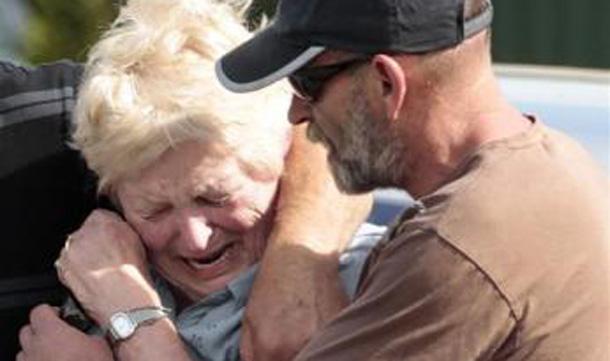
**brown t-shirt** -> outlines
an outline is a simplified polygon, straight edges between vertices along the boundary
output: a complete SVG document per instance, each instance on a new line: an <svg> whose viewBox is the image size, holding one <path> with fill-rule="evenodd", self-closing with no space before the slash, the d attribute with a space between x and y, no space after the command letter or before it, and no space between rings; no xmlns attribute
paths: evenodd
<svg viewBox="0 0 610 361"><path fill-rule="evenodd" d="M421 207L407 211L371 255L361 282L357 299L315 337L299 356L298 361L412 360L443 361L527 360L546 361L610 361L610 243L608 202L608 184L591 158L578 144L560 133L536 123L527 132L485 145L471 156L445 186L421 200Z"/></svg>

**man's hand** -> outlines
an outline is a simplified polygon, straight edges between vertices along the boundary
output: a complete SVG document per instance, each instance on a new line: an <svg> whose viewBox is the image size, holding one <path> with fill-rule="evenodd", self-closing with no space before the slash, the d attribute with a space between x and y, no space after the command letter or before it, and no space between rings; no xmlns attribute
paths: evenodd
<svg viewBox="0 0 610 361"><path fill-rule="evenodd" d="M328 167L326 150L320 144L313 144L306 139L304 126L295 128L295 137L288 158L281 184L275 225L249 299L242 329L241 347L242 359L249 361L278 361L291 360L308 341L314 333L335 316L348 302L338 277L338 256L352 237L360 224L366 219L372 204L372 196L349 196L338 190Z"/></svg>
<svg viewBox="0 0 610 361"><path fill-rule="evenodd" d="M56 263L59 278L73 293L89 316L104 327L113 313L146 306L160 306L160 299L151 284L147 269L145 251L138 236L133 229L116 214L105 210L95 210L87 219L79 230L70 236Z"/></svg>
<svg viewBox="0 0 610 361"><path fill-rule="evenodd" d="M313 143L307 139L305 125L295 126L294 139L285 165L284 172L280 185L280 193L275 226L277 242L281 244L295 244L302 245L314 252L323 255L336 255L342 251L353 236L357 229L366 219L372 207L373 198L370 193L362 195L348 195L338 189L330 170L327 157L328 153L327 149L319 143ZM277 237L278 232L282 237Z"/></svg>
<svg viewBox="0 0 610 361"><path fill-rule="evenodd" d="M22 350L17 356L16 361L110 361L114 360L111 349L104 339L99 337L89 336L72 327L59 318L56 310L49 305L40 305L32 310L30 314L30 324L23 327L20 332L19 339Z"/></svg>

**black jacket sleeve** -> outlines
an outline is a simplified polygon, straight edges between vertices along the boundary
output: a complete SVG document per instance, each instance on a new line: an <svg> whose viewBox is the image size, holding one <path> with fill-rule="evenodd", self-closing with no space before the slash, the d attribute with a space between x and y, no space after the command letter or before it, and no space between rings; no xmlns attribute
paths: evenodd
<svg viewBox="0 0 610 361"><path fill-rule="evenodd" d="M0 62L0 177L4 177L25 167L29 164L57 155L67 150L66 143L70 117L74 104L76 88L82 72L82 66L65 62L46 65L38 68L27 68L16 66L6 62Z"/></svg>
<svg viewBox="0 0 610 361"><path fill-rule="evenodd" d="M38 68L23 68L4 62L0 62L0 177L4 178L10 174L21 170L29 165L69 151L66 142L76 89L83 68L79 65L65 62L46 65Z"/></svg>
<svg viewBox="0 0 610 361"><path fill-rule="evenodd" d="M0 359L13 358L17 345L17 330L27 319L27 311L34 303L59 301L60 293L53 266L55 260L67 234L77 228L94 204L95 184L80 155L68 146L69 126L78 83L82 74L82 66L67 62L56 63L34 68L26 68L0 61L0 340Z"/></svg>

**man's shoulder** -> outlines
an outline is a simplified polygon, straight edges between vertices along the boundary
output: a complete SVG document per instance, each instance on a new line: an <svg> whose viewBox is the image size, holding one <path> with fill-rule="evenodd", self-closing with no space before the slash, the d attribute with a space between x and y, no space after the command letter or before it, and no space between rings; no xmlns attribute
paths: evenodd
<svg viewBox="0 0 610 361"><path fill-rule="evenodd" d="M443 237L458 244L463 242L474 243L473 239L479 239L482 244L501 241L511 248L532 246L532 240L552 241L547 231L540 235L540 228L547 228L559 234L564 227L579 227L584 230L603 227L600 217L607 208L607 184L598 167L587 153L574 141L556 131L537 125L532 131L514 138L492 144L474 154L462 168L456 177L434 193L421 200L422 209L414 220L407 220L401 227L433 228Z"/></svg>
<svg viewBox="0 0 610 361"><path fill-rule="evenodd" d="M415 216L404 220L397 230L395 239L408 244L422 234L433 235L458 253L454 256L472 264L504 297L519 319L526 318L533 324L564 316L563 311L550 315L546 310L589 309L581 314L604 314L600 303L591 297L607 301L609 265L608 255L607 196L607 187L602 186L594 166L583 164L588 158L575 143L555 131L540 128L529 137L493 145L475 155L460 176L422 201L423 206ZM532 299L539 305L535 312L529 307ZM588 292L582 293L583 285L587 285Z"/></svg>

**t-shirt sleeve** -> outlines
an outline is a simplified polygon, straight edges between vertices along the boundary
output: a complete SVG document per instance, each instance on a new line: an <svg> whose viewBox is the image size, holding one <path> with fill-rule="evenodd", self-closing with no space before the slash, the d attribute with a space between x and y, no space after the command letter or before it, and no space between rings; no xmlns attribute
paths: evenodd
<svg viewBox="0 0 610 361"><path fill-rule="evenodd" d="M321 331L299 355L297 361L398 360L404 361L415 360L444 361L451 360L484 360L503 348L515 326L515 319L507 302L488 277L462 254L433 232L417 231L382 244L374 250L365 272L356 300L341 313L337 318Z"/></svg>

